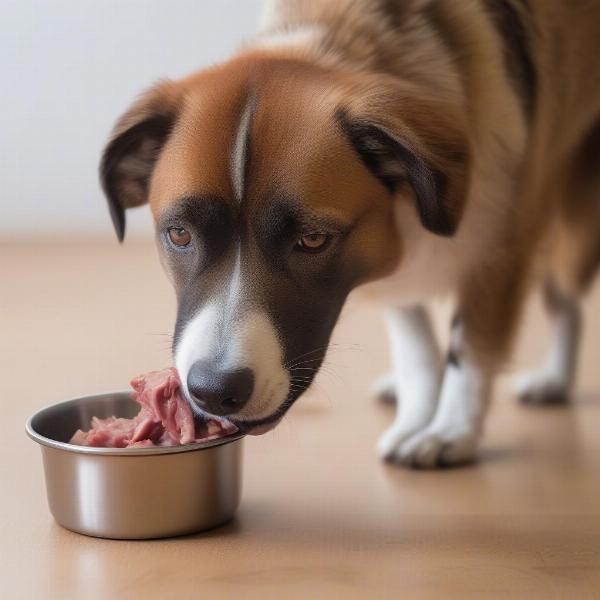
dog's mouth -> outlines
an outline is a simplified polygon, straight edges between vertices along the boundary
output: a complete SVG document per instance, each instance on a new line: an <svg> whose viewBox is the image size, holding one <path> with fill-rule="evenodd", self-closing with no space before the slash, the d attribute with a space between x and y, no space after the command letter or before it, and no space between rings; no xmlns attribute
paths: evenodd
<svg viewBox="0 0 600 600"><path fill-rule="evenodd" d="M259 419L238 419L232 416L218 415L214 415L199 408L197 404L184 391L184 396L188 403L192 408L195 418L202 419L210 418L226 422L232 424L242 433L248 435L261 435L275 428L292 405L296 399L296 396L288 396L272 414Z"/></svg>
<svg viewBox="0 0 600 600"><path fill-rule="evenodd" d="M295 402L306 390L312 382L302 381L301 385L297 385L294 389L289 389L288 394L278 408L268 416L255 419L250 419L238 418L234 415L214 415L203 410L190 396L186 389L182 389L183 394L189 404L190 404L195 415L200 418L204 418L208 417L224 421L233 425L243 434L256 436L264 434L274 429L284 417L287 412Z"/></svg>
<svg viewBox="0 0 600 600"><path fill-rule="evenodd" d="M295 399L288 397L279 407L275 412L268 416L260 419L248 420L240 420L229 417L225 417L228 421L234 425L243 433L249 435L261 435L266 433L275 428L292 405Z"/></svg>

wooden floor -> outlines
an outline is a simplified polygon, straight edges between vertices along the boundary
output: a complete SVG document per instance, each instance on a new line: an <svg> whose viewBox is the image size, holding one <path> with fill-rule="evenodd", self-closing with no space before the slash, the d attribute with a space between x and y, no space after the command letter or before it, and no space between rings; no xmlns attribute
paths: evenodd
<svg viewBox="0 0 600 600"><path fill-rule="evenodd" d="M383 326L377 308L352 299L343 315L327 365L310 394L300 400L280 427L266 436L246 440L243 501L236 520L206 534L162 541L126 542L91 539L64 530L54 523L47 509L39 449L24 435L24 419L38 407L72 396L122 388L136 372L168 365L174 299L149 242L127 242L121 247L111 241L8 244L0 245L0 362L3 372L2 406L5 422L0 440L0 595L6 599L208 598L279 599L346 598L600 598L600 291L587 299L587 319L577 398L569 408L529 409L517 405L502 380L489 419L480 462L469 468L420 473L380 464L374 453L376 438L392 418L392 409L372 401L367 388L375 376L386 371L387 357ZM548 339L538 303L533 301L514 367L533 362ZM438 323L447 316L447 306L436 309Z"/></svg>

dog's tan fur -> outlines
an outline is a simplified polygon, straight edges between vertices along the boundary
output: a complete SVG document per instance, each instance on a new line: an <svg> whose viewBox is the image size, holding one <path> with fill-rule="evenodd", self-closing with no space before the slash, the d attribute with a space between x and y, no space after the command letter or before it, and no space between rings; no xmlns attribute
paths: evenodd
<svg viewBox="0 0 600 600"><path fill-rule="evenodd" d="M270 3L261 33L228 62L177 82L161 83L142 97L118 124L114 140L157 113L173 120L167 140L153 139L116 173L123 207L149 201L156 217L168 203L188 194L218 194L234 201L229 166L231 147L245 103L253 103L251 166L246 184L248 202L260 202L267 190L283 188L298 195L308 205L349 222L360 221L348 243L353 261L360 261L361 281L378 280L364 289L391 303L416 303L438 293L455 292L464 334L463 349L481 369L493 374L508 354L525 293L538 276L549 277L562 296L576 297L589 286L600 259L600 82L595 57L600 50L600 3L592 2L567 3L556 0L507 0L524 22L537 75L535 103L528 111L506 71L504 43L483 0L323 0L319 1L289 0ZM406 141L419 156L445 174L449 183L445 209L460 224L454 237L437 236L421 227L408 186L398 191L395 203L358 159L332 118L339 106L355 118L373 123Z"/></svg>
<svg viewBox="0 0 600 600"><path fill-rule="evenodd" d="M501 42L479 0L460 2L419 2L371 3L340 0L326 3L275 2L271 15L273 29L299 27L327 39L316 60L354 70L366 77L371 73L388 73L423 87L466 122L472 157L472 178L465 219L456 238L448 242L424 234L406 213L399 219L404 239L425 237L410 244L414 248L429 246L412 265L404 263L393 281L392 296L417 286L416 296L437 291L434 282L428 290L425 274L434 271L432 279L445 281L447 272L454 272L448 285L457 285L472 342L486 349L483 354L494 362L505 356L520 304L528 283L533 256L544 261L537 269L549 273L566 293L579 294L589 284L599 255L600 220L599 143L585 139L591 129L600 127L600 78L593 58L600 48L600 5L594 2L566 3L543 0L531 1L529 21L535 43L533 51L540 79L533 122L528 126L503 68ZM418 92L412 96L413 107L404 104L398 92L388 105L374 109L390 116L397 110L404 118L423 109L435 120L434 107L423 107ZM393 3L396 21L372 8L375 3L384 9ZM443 255L453 264L436 269L432 257ZM285 40L272 45L273 52L280 52L285 46ZM449 133L439 130L433 134L447 140ZM306 49L302 37L294 52ZM434 14L434 29L424 16Z"/></svg>

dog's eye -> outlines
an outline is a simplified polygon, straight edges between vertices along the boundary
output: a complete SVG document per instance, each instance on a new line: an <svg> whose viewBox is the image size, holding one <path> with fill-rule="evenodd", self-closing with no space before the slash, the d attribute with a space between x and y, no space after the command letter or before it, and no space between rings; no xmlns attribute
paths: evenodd
<svg viewBox="0 0 600 600"><path fill-rule="evenodd" d="M296 247L298 250L310 253L316 253L325 249L330 239L329 235L322 233L310 233L301 236L297 242Z"/></svg>
<svg viewBox="0 0 600 600"><path fill-rule="evenodd" d="M182 247L188 246L191 241L191 236L189 232L184 228L180 227L172 227L168 229L168 235L170 240L175 246Z"/></svg>

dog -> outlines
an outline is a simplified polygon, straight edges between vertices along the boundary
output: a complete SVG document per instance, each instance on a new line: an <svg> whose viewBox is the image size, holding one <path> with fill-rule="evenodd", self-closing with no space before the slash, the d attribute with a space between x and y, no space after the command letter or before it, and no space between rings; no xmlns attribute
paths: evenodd
<svg viewBox="0 0 600 600"><path fill-rule="evenodd" d="M544 365L521 382L521 399L538 404L565 402L572 390L581 322L579 298L589 288L600 263L600 77L595 58L600 49L600 2L549 0L284 0L267 4L260 32L229 60L178 81L162 81L144 93L120 119L101 159L101 179L119 240L124 238L126 209L150 203L161 260L174 285L179 304L172 350L185 394L195 411L226 417L244 432L258 434L273 428L312 381L323 360L334 325L350 291L361 286L385 305L393 367L384 392L402 399L396 418L377 443L380 456L395 463L424 468L462 464L475 459L494 377L508 359L525 296L536 285L541 284L553 323L553 339ZM447 355L442 359L424 305L438 295L453 295L456 307Z"/></svg>

